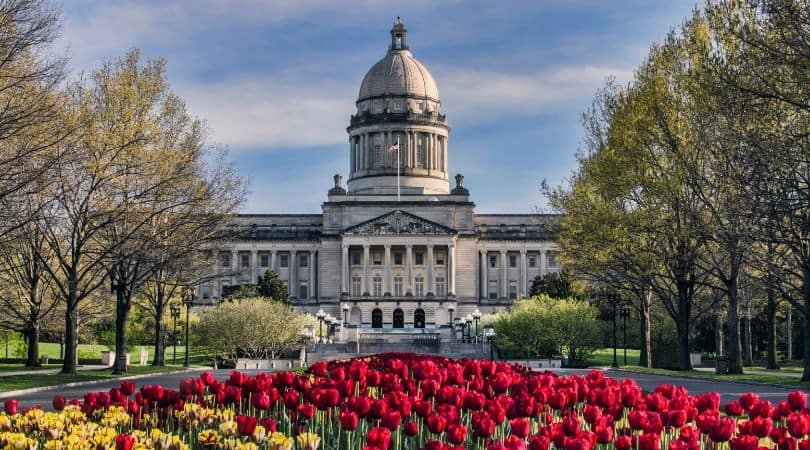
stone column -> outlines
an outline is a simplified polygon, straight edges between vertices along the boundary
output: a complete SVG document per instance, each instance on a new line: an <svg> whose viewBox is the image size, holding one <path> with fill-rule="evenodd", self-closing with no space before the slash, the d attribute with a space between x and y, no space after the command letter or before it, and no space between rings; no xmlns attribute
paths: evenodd
<svg viewBox="0 0 810 450"><path fill-rule="evenodd" d="M383 295L391 295L392 289L392 280L391 257L391 246L387 244L384 247L384 268L383 291Z"/></svg>
<svg viewBox="0 0 810 450"><path fill-rule="evenodd" d="M241 284L241 277L238 264L239 254L237 250L231 250L231 285Z"/></svg>
<svg viewBox="0 0 810 450"><path fill-rule="evenodd" d="M250 281L253 285L257 283L258 275L258 260L257 251L255 248L251 250L250 263Z"/></svg>
<svg viewBox="0 0 810 450"><path fill-rule="evenodd" d="M412 266L413 262L412 257L412 245L407 243L406 248L406 275L405 280L404 292L413 294L412 288L413 284L413 273Z"/></svg>
<svg viewBox="0 0 810 450"><path fill-rule="evenodd" d="M507 285L508 285L507 274L507 250L501 250L500 255L500 261L501 267L500 274L500 286L501 298L507 298L508 294Z"/></svg>
<svg viewBox="0 0 810 450"><path fill-rule="evenodd" d="M434 264L433 245L428 243L427 248L427 281L426 279L427 285L425 288L427 294L435 294L434 281Z"/></svg>
<svg viewBox="0 0 810 450"><path fill-rule="evenodd" d="M317 299L317 271L316 256L316 252L314 249L309 251L309 265L308 276L309 298Z"/></svg>
<svg viewBox="0 0 810 450"><path fill-rule="evenodd" d="M292 249L290 256L289 269L289 288L290 294L293 299L297 298L298 291L297 290L298 278L297 251Z"/></svg>
<svg viewBox="0 0 810 450"><path fill-rule="evenodd" d="M527 289L527 266L526 249L520 249L520 275L518 291L518 295L521 297L526 297Z"/></svg>
<svg viewBox="0 0 810 450"><path fill-rule="evenodd" d="M360 293L363 295L368 295L372 292L371 288L370 271L370 246L367 244L363 244L363 281L362 285L364 286L363 292Z"/></svg>
<svg viewBox="0 0 810 450"><path fill-rule="evenodd" d="M456 273L455 250L455 245L451 244L448 248L448 296L454 296L456 289Z"/></svg>
<svg viewBox="0 0 810 450"><path fill-rule="evenodd" d="M361 155L362 164L361 165L364 170L367 166L368 157L365 146L366 138L365 134L358 135L358 141L359 151Z"/></svg>
<svg viewBox="0 0 810 450"><path fill-rule="evenodd" d="M434 149L433 133L427 133L427 160L428 162L427 167L430 171L434 169L434 157L433 153Z"/></svg>
<svg viewBox="0 0 810 450"><path fill-rule="evenodd" d="M480 283L480 298L484 299L488 298L488 277L487 254L486 250L482 250L480 254L480 268L481 266L480 275L481 276Z"/></svg>
<svg viewBox="0 0 810 450"><path fill-rule="evenodd" d="M277 251L275 250L271 250L271 252L270 269L271 269L278 274L278 270L276 265L277 257Z"/></svg>
<svg viewBox="0 0 810 450"><path fill-rule="evenodd" d="M545 250L541 250L540 253L540 275L544 278L547 274L547 259L546 261L547 251Z"/></svg>
<svg viewBox="0 0 810 450"><path fill-rule="evenodd" d="M341 272L341 295L348 292L348 288L349 258L349 246L345 243L342 247Z"/></svg>
<svg viewBox="0 0 810 450"><path fill-rule="evenodd" d="M350 176L353 175L357 168L357 164L356 153L354 146L354 137L349 137L350 160Z"/></svg>

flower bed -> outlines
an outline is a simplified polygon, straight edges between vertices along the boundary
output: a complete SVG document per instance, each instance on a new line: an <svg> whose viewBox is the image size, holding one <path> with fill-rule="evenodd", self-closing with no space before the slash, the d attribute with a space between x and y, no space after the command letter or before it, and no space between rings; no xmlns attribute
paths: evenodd
<svg viewBox="0 0 810 450"><path fill-rule="evenodd" d="M616 381L595 370L587 375L562 377L551 373L532 373L519 366L483 360L457 360L409 354L385 354L372 357L315 364L303 376L287 372L252 376L233 371L227 380L217 381L211 372L180 382L179 391L155 385L137 388L130 380L107 392L90 392L80 400L53 399L53 413L36 407L20 412L14 399L5 402L5 412L0 414L0 448L17 450L130 449L182 450L190 448L254 449L409 449L551 449L688 450L705 449L758 450L763 447L784 450L810 450L810 413L805 392L795 391L777 405L759 399L756 394L748 393L720 409L718 393L690 396L683 387L663 385L647 395L631 380Z"/></svg>

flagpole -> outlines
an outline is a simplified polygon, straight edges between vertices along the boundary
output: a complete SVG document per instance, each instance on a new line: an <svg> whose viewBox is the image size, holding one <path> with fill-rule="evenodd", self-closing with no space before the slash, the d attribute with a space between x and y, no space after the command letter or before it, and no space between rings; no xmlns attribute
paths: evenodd
<svg viewBox="0 0 810 450"><path fill-rule="evenodd" d="M397 200L399 203L400 199L400 147L399 136L397 136Z"/></svg>

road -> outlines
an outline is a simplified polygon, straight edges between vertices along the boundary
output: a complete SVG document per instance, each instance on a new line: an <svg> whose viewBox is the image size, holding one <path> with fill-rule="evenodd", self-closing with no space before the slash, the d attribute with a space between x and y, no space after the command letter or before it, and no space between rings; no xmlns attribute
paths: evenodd
<svg viewBox="0 0 810 450"><path fill-rule="evenodd" d="M690 393L697 394L714 391L721 393L721 401L725 403L737 398L744 392L756 392L764 399L776 403L786 398L787 393L795 389L721 381L705 380L648 374L632 374L625 372L606 370L607 375L618 379L629 378L634 378L640 387L646 390L653 390L658 384L672 384L685 386ZM40 405L49 407L53 396L59 394L71 399L75 398L80 399L86 391L105 391L120 385L120 381L111 380L96 384L51 390L16 396L22 407ZM198 376L200 370L193 370L185 373L159 374L133 380L138 387L149 384L160 384L167 387L177 388L181 379ZM558 369L557 372L563 375L576 373L585 374L589 370L575 369ZM218 370L214 372L218 379L226 379L231 370ZM9 397L0 392L0 401ZM248 374L254 374L258 371L243 371Z"/></svg>

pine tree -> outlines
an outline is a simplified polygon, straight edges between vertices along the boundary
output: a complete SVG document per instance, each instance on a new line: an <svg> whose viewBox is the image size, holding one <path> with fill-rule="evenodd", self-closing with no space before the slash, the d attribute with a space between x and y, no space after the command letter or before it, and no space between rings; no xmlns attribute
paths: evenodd
<svg viewBox="0 0 810 450"><path fill-rule="evenodd" d="M258 296L267 297L279 302L290 304L291 300L286 283L283 281L275 271L268 269L259 281L258 284Z"/></svg>

